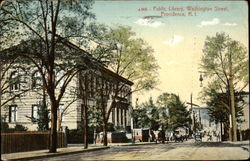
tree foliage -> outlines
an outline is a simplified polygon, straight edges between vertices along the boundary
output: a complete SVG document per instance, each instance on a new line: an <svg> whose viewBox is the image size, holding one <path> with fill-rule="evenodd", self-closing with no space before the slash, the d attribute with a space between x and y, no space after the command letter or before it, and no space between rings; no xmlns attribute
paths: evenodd
<svg viewBox="0 0 250 161"><path fill-rule="evenodd" d="M226 100L220 100L220 103L226 108L230 109L230 113L232 117L232 135L229 133L232 137L233 141L237 141L236 123L237 119L236 119L240 109L237 109L237 105L235 93L240 92L246 87L248 86L248 78L249 80L248 73L248 65L249 61L247 57L247 51L246 47L239 42L232 39L224 33L218 33L213 37L207 37L205 43L203 50L203 55L201 61L201 69L205 72L204 76L209 78L210 83L208 89L204 88L202 96L209 96L209 92L212 90L218 94L222 95L225 94L228 98L228 102L225 103ZM210 97L210 103L208 100L208 104L212 105L215 103L211 103L211 101L217 101L217 98ZM219 88L220 92L217 92ZM223 109L224 112L227 109Z"/></svg>
<svg viewBox="0 0 250 161"><path fill-rule="evenodd" d="M38 107L37 114L37 118L28 116L25 117L28 117L31 121L32 123L36 123L38 125L37 128L38 131L48 131L49 129L49 121L50 123L49 114L50 110L48 108L48 104L47 106L46 101L42 100L44 101L40 101Z"/></svg>
<svg viewBox="0 0 250 161"><path fill-rule="evenodd" d="M133 118L135 123L135 127L138 128L149 128L153 130L158 130L160 126L159 122L159 113L158 108L154 103L151 97L147 102L143 103L139 108L133 110Z"/></svg>
<svg viewBox="0 0 250 161"><path fill-rule="evenodd" d="M161 107L164 107L168 109L168 113L169 117L168 127L169 129L173 129L177 127L190 127L191 121L190 115L184 102L181 101L179 97L175 94L164 93L158 97L157 102Z"/></svg>
<svg viewBox="0 0 250 161"><path fill-rule="evenodd" d="M227 126L229 126L229 124L230 106L228 105L230 101L227 93L221 93L221 91L214 88L210 87L211 85L208 87L204 89L206 89L205 94L204 93L206 99L205 104L206 102L207 107L209 107L209 113L211 120L211 121L215 121L215 123L222 123ZM242 116L244 115L243 111L243 107L246 103L244 99L244 95L243 95L240 93L236 93L235 99L236 107L235 105L236 113L236 120L238 123L242 123Z"/></svg>
<svg viewBox="0 0 250 161"><path fill-rule="evenodd" d="M106 62L106 65L112 70L119 75L133 82L134 82L133 91L148 90L154 88L158 80L157 78L158 74L157 69L158 71L158 66L155 58L153 55L153 49L143 40L139 38L135 38L136 34L128 27L118 26L119 27L108 29L104 27L100 31L106 31L101 38L101 43L97 45L96 50L93 51L97 57L103 56L105 53L109 52L109 62Z"/></svg>
<svg viewBox="0 0 250 161"><path fill-rule="evenodd" d="M229 66L229 58L232 63L232 73L234 90L238 92L245 88L248 84L248 67L249 61L247 55L247 50L245 46L238 41L232 40L229 36L224 33L218 33L213 37L207 37L205 43L203 50L203 53L200 66L202 70L206 73L204 74L205 78L209 78L219 84L221 89L223 93L226 93L229 87L229 79L230 75Z"/></svg>
<svg viewBox="0 0 250 161"><path fill-rule="evenodd" d="M172 130L175 128L180 127L189 127L191 122L191 119L189 113L186 108L185 104L180 100L179 96L178 96L174 94L164 93L158 97L156 103L157 104L153 103L153 101L151 97L148 102L144 103L138 108L134 109L133 116L134 121L137 128L145 128L145 127L149 128L153 130L157 130L161 128L163 130L169 129Z"/></svg>

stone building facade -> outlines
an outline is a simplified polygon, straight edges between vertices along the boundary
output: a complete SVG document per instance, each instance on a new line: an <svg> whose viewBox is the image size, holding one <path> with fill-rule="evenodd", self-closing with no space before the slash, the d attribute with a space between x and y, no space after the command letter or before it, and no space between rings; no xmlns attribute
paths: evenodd
<svg viewBox="0 0 250 161"><path fill-rule="evenodd" d="M70 129L77 129L81 123L82 117L82 99L76 96L80 90L79 83L82 79L82 83L86 85L85 81L89 81L83 91L88 91L87 96L87 104L91 107L96 106L102 95L106 106L101 108L108 108L115 95L116 106L111 111L109 121L115 125L123 127L130 126L131 89L133 82L132 82L122 77L103 66L99 64L91 67L75 76L68 86L59 106L58 113L58 119L62 119L61 126L66 126ZM9 102L1 108L1 117L3 121L8 123L10 127L14 127L15 125L20 124L28 128L28 130L37 130L37 123L32 123L29 117L37 118L39 105L44 98L42 86L42 81L39 73L36 68L31 67L28 74L23 74L20 79L25 80L10 85L7 93L2 95L2 101L10 98L14 92L18 92L23 89L29 89L28 91L20 95L20 97ZM6 74L8 78L4 79L13 79L17 76L17 72L22 72L11 68ZM45 97L46 101L50 108L48 96ZM56 92L60 89L60 84L57 85ZM60 115L63 111L63 116L60 118ZM56 76L61 75L58 72ZM118 91L116 87L120 87Z"/></svg>

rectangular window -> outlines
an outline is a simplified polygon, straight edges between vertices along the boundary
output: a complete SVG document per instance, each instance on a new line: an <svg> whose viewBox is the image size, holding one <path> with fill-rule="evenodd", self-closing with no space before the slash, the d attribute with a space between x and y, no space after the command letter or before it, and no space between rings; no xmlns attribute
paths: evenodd
<svg viewBox="0 0 250 161"><path fill-rule="evenodd" d="M11 105L9 108L9 122L16 122L17 120L17 106L15 105Z"/></svg>
<svg viewBox="0 0 250 161"><path fill-rule="evenodd" d="M19 84L15 83L16 84L11 84L10 86L10 90L13 91L18 91L19 89Z"/></svg>
<svg viewBox="0 0 250 161"><path fill-rule="evenodd" d="M37 119L39 118L38 111L38 105L32 105L32 116L30 117Z"/></svg>

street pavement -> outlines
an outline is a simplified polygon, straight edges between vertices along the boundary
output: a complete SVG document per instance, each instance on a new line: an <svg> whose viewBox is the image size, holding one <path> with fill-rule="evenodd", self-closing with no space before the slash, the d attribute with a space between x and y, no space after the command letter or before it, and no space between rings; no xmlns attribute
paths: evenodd
<svg viewBox="0 0 250 161"><path fill-rule="evenodd" d="M32 160L39 158L46 158L54 156L68 155L70 154L81 153L85 152L101 150L107 149L110 147L105 147L101 146L91 145L88 149L84 149L84 147L82 146L73 146L65 148L59 148L57 149L57 153L49 153L48 150L40 150L24 152L11 153L5 154L1 154L1 160L7 161L10 160L14 161L15 160L29 160L34 159Z"/></svg>
<svg viewBox="0 0 250 161"><path fill-rule="evenodd" d="M221 143L217 142L204 142L196 143L192 140L189 140L182 143L175 143L173 142L165 144L144 144L138 145L138 144L123 146L112 146L108 149L84 153L73 154L43 159L37 159L37 161L42 160L50 160L54 161L59 160L104 160L244 160L249 159L249 150L242 148L245 146L249 146L249 142L240 142L236 143L226 142Z"/></svg>
<svg viewBox="0 0 250 161"><path fill-rule="evenodd" d="M88 149L84 149L84 145L82 144L68 144L68 147L64 148L58 148L56 153L49 153L48 150L40 150L24 152L10 153L5 154L1 154L1 161L4 160L4 161L13 160L11 161L18 160L32 160L40 158L46 158L56 156L66 155L78 153L83 153L93 151L104 150L110 148L110 147L108 146L128 146L132 144L130 143L111 143L107 146L103 146L102 144L89 144ZM141 143L136 143L137 145L146 144L152 144L154 143L143 142L139 142Z"/></svg>

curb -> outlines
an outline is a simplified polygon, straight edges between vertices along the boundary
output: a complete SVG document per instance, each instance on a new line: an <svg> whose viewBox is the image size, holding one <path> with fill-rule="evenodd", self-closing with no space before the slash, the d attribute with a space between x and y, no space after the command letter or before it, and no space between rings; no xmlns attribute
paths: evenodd
<svg viewBox="0 0 250 161"><path fill-rule="evenodd" d="M249 153L249 148L242 146L242 149L248 151Z"/></svg>
<svg viewBox="0 0 250 161"><path fill-rule="evenodd" d="M122 145L124 144L110 145L111 146L131 146L144 145L149 145L156 144L155 142L152 142L148 143L136 143L126 144ZM156 143L158 144L160 143Z"/></svg>
<svg viewBox="0 0 250 161"><path fill-rule="evenodd" d="M76 150L78 151L65 152L49 153L47 151L47 154L43 155L32 156L28 157L24 157L9 159L3 159L1 160L8 161L13 161L24 160L39 159L43 158L52 157L66 155L80 153L85 152L89 152L108 149L111 147L108 146L106 147L102 147L90 149Z"/></svg>

